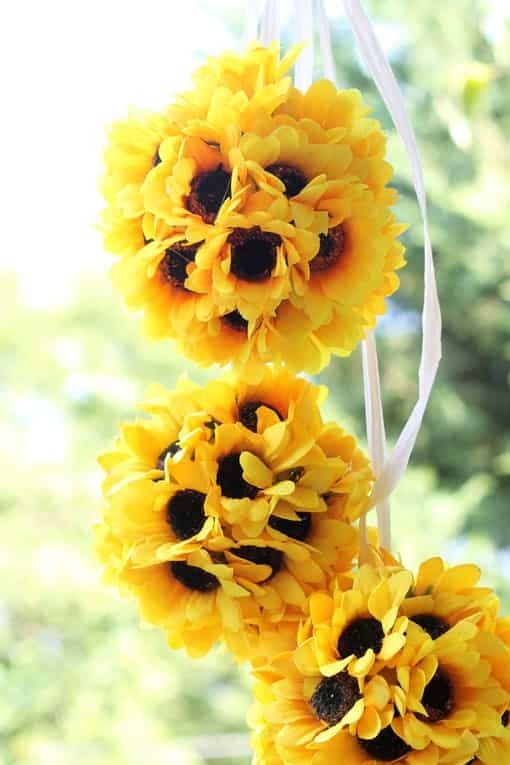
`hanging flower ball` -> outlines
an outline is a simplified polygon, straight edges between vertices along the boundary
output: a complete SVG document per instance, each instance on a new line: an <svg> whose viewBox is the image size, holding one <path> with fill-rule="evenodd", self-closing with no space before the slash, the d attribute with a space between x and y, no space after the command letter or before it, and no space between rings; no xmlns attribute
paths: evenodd
<svg viewBox="0 0 510 765"><path fill-rule="evenodd" d="M102 221L106 248L120 257L112 270L114 283L129 307L142 312L145 333L153 339L172 338L184 354L203 365L231 363L254 383L262 377L264 362L283 362L293 371L319 372L329 361L331 354L348 355L385 310L385 299L399 287L396 271L404 265L403 248L397 238L404 229L390 210L397 194L387 186L392 169L384 159L385 141L378 122L370 118L357 90L338 91L329 81L316 82L304 95L292 87L286 74L299 52L296 47L280 61L278 47L253 45L243 57L232 54L208 61L195 77L195 87L160 114L135 114L113 128L107 150L103 189L107 204Z"/></svg>
<svg viewBox="0 0 510 765"><path fill-rule="evenodd" d="M260 383L253 386L231 376L200 387L183 380L172 393L155 385L143 405L150 417L124 426L114 449L99 459L105 471L103 521L96 529L98 554L104 564L106 579L137 599L144 619L165 629L171 647L184 647L192 657L206 653L217 640L224 640L236 656L256 661L293 645L311 592L326 587L335 574L349 571L357 551L357 531L353 524L366 510L373 477L368 460L358 448L355 439L333 423L323 423L319 407L326 391L284 371L267 367Z"/></svg>
<svg viewBox="0 0 510 765"><path fill-rule="evenodd" d="M317 592L310 597L309 618L301 625L295 649L278 655L256 670L255 705L250 715L257 765L305 765L330 765L334 762L364 765L398 762L407 765L462 765L478 762L494 765L510 760L510 738L508 731L510 700L510 647L508 620L497 620L498 601L490 590L476 586L481 574L475 565L461 565L449 568L437 557L422 564L416 578L394 561L385 566L382 562L364 565L354 572L350 589L334 584L331 593Z"/></svg>

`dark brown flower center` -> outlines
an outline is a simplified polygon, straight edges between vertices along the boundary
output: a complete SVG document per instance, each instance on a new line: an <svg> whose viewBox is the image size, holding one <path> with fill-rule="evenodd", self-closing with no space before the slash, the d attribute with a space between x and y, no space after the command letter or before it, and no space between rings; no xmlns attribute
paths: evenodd
<svg viewBox="0 0 510 765"><path fill-rule="evenodd" d="M285 195L290 198L298 195L308 182L306 175L298 168L294 166L282 163L276 163L266 167L266 171L277 177L285 185Z"/></svg>
<svg viewBox="0 0 510 765"><path fill-rule="evenodd" d="M217 214L223 202L230 195L230 186L231 174L220 165L214 170L201 173L193 178L191 184L190 193L187 199L187 209L191 212L200 216L206 223L210 224L214 223Z"/></svg>
<svg viewBox="0 0 510 765"><path fill-rule="evenodd" d="M282 243L279 235L263 231L257 226L248 229L237 228L232 231L227 240L231 247L231 272L239 279L252 282L265 280L270 276L275 266L277 257L277 247Z"/></svg>
<svg viewBox="0 0 510 765"><path fill-rule="evenodd" d="M433 723L437 722L447 717L454 707L454 695L452 683L445 673L438 669L426 687L423 694L422 703L428 714L428 716L417 714L418 718L426 722Z"/></svg>
<svg viewBox="0 0 510 765"><path fill-rule="evenodd" d="M247 498L254 499L258 493L259 489L245 481L240 460L240 453L228 455L222 458L219 463L216 480L221 489L222 495L229 498Z"/></svg>
<svg viewBox="0 0 510 765"><path fill-rule="evenodd" d="M270 566L272 571L270 575L263 581L267 582L280 571L283 565L283 553L279 550L269 547L262 547L251 545L246 545L231 551L236 555L255 564Z"/></svg>
<svg viewBox="0 0 510 765"><path fill-rule="evenodd" d="M426 632L427 632L432 639L435 640L449 630L450 626L448 623L432 614L419 614L410 617L411 620L422 628Z"/></svg>
<svg viewBox="0 0 510 765"><path fill-rule="evenodd" d="M165 252L165 254L159 265L160 272L166 281L170 282L174 286L183 290L188 291L184 284L187 277L187 264L194 262L196 253L202 242L187 244L183 242L177 242L169 247Z"/></svg>
<svg viewBox="0 0 510 765"><path fill-rule="evenodd" d="M239 311L235 310L221 317L222 322L237 332L246 332L248 328L248 321L241 315Z"/></svg>
<svg viewBox="0 0 510 765"><path fill-rule="evenodd" d="M201 592L208 592L217 589L220 584L218 579L212 574L199 567L190 565L184 562L170 562L170 568L173 575L178 582L188 589Z"/></svg>
<svg viewBox="0 0 510 765"><path fill-rule="evenodd" d="M385 762L391 762L399 759L411 751L411 747L393 731L390 725L381 731L374 739L357 739L362 748L373 758Z"/></svg>
<svg viewBox="0 0 510 765"><path fill-rule="evenodd" d="M503 714L501 718L501 722L503 726L504 727L508 727L510 720L510 710L506 710Z"/></svg>
<svg viewBox="0 0 510 765"><path fill-rule="evenodd" d="M280 420L284 420L282 416L276 408L262 401L250 401L244 403L239 409L239 415L238 413L239 421L247 428L255 433L257 432L258 420L257 411L262 405L275 413Z"/></svg>
<svg viewBox="0 0 510 765"><path fill-rule="evenodd" d="M372 617L357 619L349 624L344 630L340 636L338 642L338 651L342 659L354 654L358 658L363 656L367 650L372 649L376 655L381 649L384 637L384 633L380 622Z"/></svg>
<svg viewBox="0 0 510 765"><path fill-rule="evenodd" d="M152 159L152 166L155 167L162 162L162 160L159 153L159 146L158 148L155 152Z"/></svg>
<svg viewBox="0 0 510 765"><path fill-rule="evenodd" d="M180 446L178 440L173 442L162 451L158 457L156 465L156 468L160 470L165 470L165 462L168 455L172 457L179 452Z"/></svg>
<svg viewBox="0 0 510 765"><path fill-rule="evenodd" d="M323 233L319 235L320 242L319 251L309 263L311 272L321 272L329 269L336 264L344 252L345 244L345 233L341 224L335 227L330 229L327 235Z"/></svg>
<svg viewBox="0 0 510 765"><path fill-rule="evenodd" d="M200 492L190 489L185 489L177 492L168 502L166 513L167 521L178 539L182 540L191 538L201 530L206 518L204 510L204 506L206 495Z"/></svg>
<svg viewBox="0 0 510 765"><path fill-rule="evenodd" d="M361 697L357 680L351 676L346 672L342 672L332 677L322 679L316 688L310 700L311 705L317 717L327 723L331 726L337 724Z"/></svg>
<svg viewBox="0 0 510 765"><path fill-rule="evenodd" d="M297 514L301 520L296 521L282 518L273 515L269 518L268 525L280 532L296 540L303 541L308 538L311 528L311 513L305 512L298 512Z"/></svg>

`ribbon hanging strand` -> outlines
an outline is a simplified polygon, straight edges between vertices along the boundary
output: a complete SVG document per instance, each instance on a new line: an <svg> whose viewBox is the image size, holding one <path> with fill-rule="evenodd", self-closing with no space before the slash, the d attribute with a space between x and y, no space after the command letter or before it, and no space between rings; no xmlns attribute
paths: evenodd
<svg viewBox="0 0 510 765"><path fill-rule="evenodd" d="M247 47L248 44L259 37L259 26L266 7L268 0L253 0L248 3L245 12L245 18L243 40L243 49Z"/></svg>
<svg viewBox="0 0 510 765"><path fill-rule="evenodd" d="M412 179L423 222L424 250L424 300L422 316L422 347L419 374L419 388L418 399L397 441L393 451L378 476L371 499L371 507L379 505L389 498L402 476L407 466L421 426L441 358L441 316L435 277L422 168L415 135L406 111L401 91L369 21L358 0L343 0L345 11L358 46L362 59L372 77L394 123L395 127L405 146L411 163Z"/></svg>
<svg viewBox="0 0 510 765"><path fill-rule="evenodd" d="M324 0L316 0L316 9L321 53L323 62L324 74L326 77L337 85L336 70L332 49L330 28L324 2Z"/></svg>
<svg viewBox="0 0 510 765"><path fill-rule="evenodd" d="M311 86L313 79L313 66L314 54L313 9L312 0L295 0L297 41L302 42L306 40L306 44L294 66L294 80L296 88L304 92Z"/></svg>
<svg viewBox="0 0 510 765"><path fill-rule="evenodd" d="M380 476L384 464L386 453L386 439L376 344L374 332L370 330L362 344L362 355L365 413L367 435L369 451L375 475ZM389 496L380 501L377 505L377 515L380 546L391 551L391 521Z"/></svg>
<svg viewBox="0 0 510 765"><path fill-rule="evenodd" d="M274 41L279 43L280 31L279 8L278 0L255 0L247 3L245 19L243 39L244 47L255 40L260 40L265 46Z"/></svg>
<svg viewBox="0 0 510 765"><path fill-rule="evenodd" d="M370 456L376 476L380 475L384 464L386 448L386 438L378 366L376 342L374 332L370 330L362 344L363 383L364 391L366 430ZM325 9L324 0L316 0L317 15L321 50L324 64L325 75L338 87L335 64L332 49L330 27ZM385 498L377 506L379 537L380 544L386 549L391 550L391 523L389 498ZM366 521L364 517L360 524L361 558L366 559L367 555L366 550L368 543Z"/></svg>
<svg viewBox="0 0 510 765"><path fill-rule="evenodd" d="M268 0L262 26L261 35L261 41L267 45L274 41L280 43L280 32L279 13L278 0Z"/></svg>

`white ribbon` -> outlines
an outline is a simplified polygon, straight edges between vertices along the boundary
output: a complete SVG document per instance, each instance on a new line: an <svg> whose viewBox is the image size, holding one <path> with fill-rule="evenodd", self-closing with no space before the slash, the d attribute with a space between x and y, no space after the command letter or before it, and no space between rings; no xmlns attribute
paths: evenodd
<svg viewBox="0 0 510 765"><path fill-rule="evenodd" d="M320 45L323 63L324 72L325 76L337 85L336 68L332 50L330 29L327 14L323 0L316 0L317 19L319 32Z"/></svg>
<svg viewBox="0 0 510 765"><path fill-rule="evenodd" d="M263 13L267 4L267 0L251 0L246 4L245 15L245 19L243 39L243 50L250 43L260 37L261 41L263 41L259 29L259 23L261 20Z"/></svg>
<svg viewBox="0 0 510 765"><path fill-rule="evenodd" d="M268 0L266 7L265 15L261 32L261 39L266 45L276 40L279 44L280 38L279 8L277 0Z"/></svg>
<svg viewBox="0 0 510 765"><path fill-rule="evenodd" d="M313 79L314 44L313 25L313 11L312 0L295 0L297 41L301 42L306 40L307 43L300 55L294 66L294 78L295 86L302 91L306 90L311 86Z"/></svg>
<svg viewBox="0 0 510 765"><path fill-rule="evenodd" d="M355 38L362 58L373 79L407 151L411 165L413 183L423 221L424 251L424 300L422 316L422 347L419 371L419 392L418 399L398 439L391 455L385 462L377 478L371 498L371 506L380 505L389 497L400 480L407 466L421 426L441 357L441 313L438 299L428 221L426 198L421 162L414 132L406 111L401 91L368 19L358 0L343 0L345 11Z"/></svg>
<svg viewBox="0 0 510 765"><path fill-rule="evenodd" d="M366 426L369 451L375 475L380 476L384 464L386 449L386 439L376 344L374 332L370 330L362 344L362 359ZM391 519L389 498L385 498L378 503L377 508L379 539L381 546L389 550L391 549ZM365 528L361 527L362 533L366 534Z"/></svg>
<svg viewBox="0 0 510 765"><path fill-rule="evenodd" d="M280 29L279 12L279 8L277 0L252 0L247 4L246 15L246 19L244 27L244 46L255 40L260 40L265 46L274 40L279 41Z"/></svg>

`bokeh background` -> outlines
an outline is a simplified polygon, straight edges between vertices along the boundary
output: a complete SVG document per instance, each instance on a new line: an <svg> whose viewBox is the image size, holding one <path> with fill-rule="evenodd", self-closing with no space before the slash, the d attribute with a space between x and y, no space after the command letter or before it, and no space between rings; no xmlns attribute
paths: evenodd
<svg viewBox="0 0 510 765"><path fill-rule="evenodd" d="M2 197L1 278L0 444L2 485L0 509L0 765L207 765L244 765L249 762L245 721L250 679L220 653L191 665L182 654L170 654L160 633L140 627L133 605L102 588L92 552L90 527L97 515L100 477L94 457L111 442L121 420L129 418L147 383L158 380L171 386L184 369L200 380L205 375L183 363L168 344L145 345L139 335L137 318L125 312L106 278L110 261L93 226L101 203L96 191L106 124L124 115L129 104L159 108L188 83L189 73L209 53L240 44L245 7L243 2L186 0L184 4L158 0L20 0L3 5L0 62L3 84L0 156ZM394 498L395 547L412 566L423 556L440 553L452 562L470 559L482 565L485 581L498 588L505 610L510 609L510 150L510 7L501 0L458 0L438 5L427 0L367 0L366 4L404 90L422 151L444 321L444 361L412 463ZM412 225L405 236L409 263L402 275L402 287L378 328L386 417L390 440L396 437L415 400L422 279L421 233L406 158L378 97L359 64L339 1L327 4L332 19L335 57L341 85L360 87L391 136L389 147L401 196L398 213ZM335 362L319 379L331 387L328 411L363 438L361 359L357 351L349 361ZM281 3L287 17L283 45L292 39L288 3Z"/></svg>

